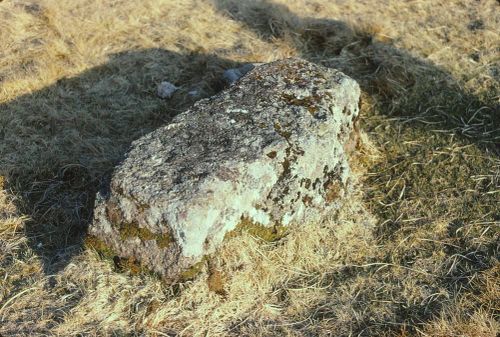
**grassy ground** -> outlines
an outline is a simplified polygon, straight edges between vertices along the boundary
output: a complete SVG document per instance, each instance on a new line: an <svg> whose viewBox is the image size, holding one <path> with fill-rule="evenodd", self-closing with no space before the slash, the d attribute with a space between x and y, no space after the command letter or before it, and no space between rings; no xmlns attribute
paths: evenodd
<svg viewBox="0 0 500 337"><path fill-rule="evenodd" d="M500 13L498 1L446 0L384 1L300 0L247 1L227 0L153 0L5 1L0 6L0 336L177 336L325 336L350 335L373 336L497 336L500 332L500 109ZM230 241L194 281L167 287L155 276L119 273L113 264L82 244L99 180L108 175L133 140L162 124L197 100L186 94L195 87L203 98L223 89L222 70L246 62L266 62L295 55L323 65L338 68L359 81L363 91L362 127L368 138L353 161L360 180L358 191L348 206L323 224L307 224L277 243L265 243L247 233ZM155 96L156 85L166 79L183 88L166 102Z"/></svg>

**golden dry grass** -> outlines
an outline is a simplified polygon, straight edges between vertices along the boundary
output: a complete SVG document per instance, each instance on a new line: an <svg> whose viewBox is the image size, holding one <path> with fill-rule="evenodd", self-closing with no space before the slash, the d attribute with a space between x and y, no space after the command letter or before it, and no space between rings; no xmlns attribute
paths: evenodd
<svg viewBox="0 0 500 337"><path fill-rule="evenodd" d="M500 234L500 112L498 108L500 96L500 14L497 1L300 0L248 1L226 0L146 0L138 2L112 0L8 1L0 2L0 332L1 336L338 336L342 335L381 336L497 336L500 332ZM366 140L354 162L360 182L352 202L326 222L298 228L278 243L266 243L248 234L230 240L194 281L168 286L152 275L131 275L115 270L114 264L81 244L90 218L93 200L99 182L107 177L132 140L164 123L195 101L186 93L196 87L204 98L222 89L221 73L225 69L244 62L265 62L296 55L327 66L339 68L360 82L363 92L362 127L372 142ZM166 102L155 96L156 84L166 79L183 88Z"/></svg>

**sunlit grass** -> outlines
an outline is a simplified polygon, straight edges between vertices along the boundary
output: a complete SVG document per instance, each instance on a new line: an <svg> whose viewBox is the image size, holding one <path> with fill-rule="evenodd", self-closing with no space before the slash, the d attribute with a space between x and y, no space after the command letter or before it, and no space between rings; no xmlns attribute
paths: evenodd
<svg viewBox="0 0 500 337"><path fill-rule="evenodd" d="M227 0L65 1L43 0L34 2L0 1L0 250L0 334L8 336L58 335L63 336L139 335L164 336L219 335L250 336L359 335L496 336L499 332L500 159L499 64L499 13L496 1L335 1L319 0L245 1ZM343 71L360 82L363 92L361 124L364 142L351 162L360 179L354 195L344 209L323 224L307 224L276 243L265 243L247 234L229 241L194 281L170 286L151 275L131 275L116 271L112 261L101 259L96 251L83 247L84 232L91 216L94 195L133 140L163 124L197 100L187 94L193 87L205 98L223 89L222 70L247 62L266 62L295 55ZM156 85L165 79L182 88L167 102L156 96Z"/></svg>

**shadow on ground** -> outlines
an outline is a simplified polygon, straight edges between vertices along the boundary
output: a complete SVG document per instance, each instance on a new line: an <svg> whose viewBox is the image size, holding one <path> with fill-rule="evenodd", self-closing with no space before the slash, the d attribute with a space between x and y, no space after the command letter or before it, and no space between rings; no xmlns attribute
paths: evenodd
<svg viewBox="0 0 500 337"><path fill-rule="evenodd" d="M264 40L271 41L283 40L296 50L300 57L330 67L337 68L357 80L365 93L376 96L381 103L377 111L392 117L402 117L402 123L433 130L439 127L444 131L452 133L468 142L474 142L488 152L492 151L500 155L500 106L495 103L495 91L492 90L490 103L465 92L450 74L428 61L415 57L408 52L391 46L391 40L379 41L375 38L378 28L369 26L356 27L341 21L303 17L298 16L283 5L273 3L267 0L259 0L242 2L235 0L211 0L216 8L234 20L241 22L246 28L254 32ZM499 69L490 68L492 74Z"/></svg>
<svg viewBox="0 0 500 337"><path fill-rule="evenodd" d="M63 78L48 87L0 105L0 155L2 159L0 173L7 177L8 188L20 197L20 209L31 218L26 227L30 245L43 259L45 272L50 275L65 267L73 255L81 251L85 231L91 219L95 194L100 182L108 176L124 154L132 141L163 124L201 98L213 95L224 87L222 76L223 70L239 65L234 62L211 55L191 53L182 54L160 49L148 49L123 52L111 56L107 63L89 70L73 78ZM171 81L181 88L170 100L162 100L156 96L157 84L163 80ZM193 96L187 93L195 89L199 93Z"/></svg>

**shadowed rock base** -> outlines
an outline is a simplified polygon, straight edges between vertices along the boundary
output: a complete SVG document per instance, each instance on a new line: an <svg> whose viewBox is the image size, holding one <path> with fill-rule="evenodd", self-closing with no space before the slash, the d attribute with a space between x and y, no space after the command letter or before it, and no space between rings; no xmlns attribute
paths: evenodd
<svg viewBox="0 0 500 337"><path fill-rule="evenodd" d="M321 220L341 205L341 201L350 189L350 173L345 150L352 148L354 124L358 115L359 87L355 81L340 72L297 59L287 59L256 67L228 89L213 97L199 101L192 108L176 117L169 125L162 127L134 142L125 160L115 169L108 192L97 195L94 220L89 233L123 258L131 259L173 281L181 279L194 270L204 256L212 254L225 238L247 227L269 240L279 239L291 223L304 225Z"/></svg>

